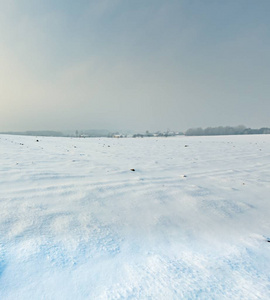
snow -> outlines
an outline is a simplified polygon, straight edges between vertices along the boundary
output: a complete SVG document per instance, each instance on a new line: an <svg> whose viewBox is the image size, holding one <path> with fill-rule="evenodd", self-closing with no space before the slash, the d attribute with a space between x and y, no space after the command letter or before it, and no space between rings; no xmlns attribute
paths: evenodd
<svg viewBox="0 0 270 300"><path fill-rule="evenodd" d="M38 137L0 135L0 299L270 299L270 245L267 241L270 236L270 135L239 136L120 139L99 138L89 139Z"/></svg>

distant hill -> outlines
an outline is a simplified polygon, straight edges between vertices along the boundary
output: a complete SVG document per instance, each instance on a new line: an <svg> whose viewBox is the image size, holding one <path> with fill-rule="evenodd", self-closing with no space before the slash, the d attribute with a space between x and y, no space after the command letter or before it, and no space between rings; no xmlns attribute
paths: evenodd
<svg viewBox="0 0 270 300"><path fill-rule="evenodd" d="M65 135L61 132L57 131L48 131L44 130L46 131L31 131L15 132L11 131L7 132L0 132L2 134L19 135L37 136L45 136L60 137Z"/></svg>

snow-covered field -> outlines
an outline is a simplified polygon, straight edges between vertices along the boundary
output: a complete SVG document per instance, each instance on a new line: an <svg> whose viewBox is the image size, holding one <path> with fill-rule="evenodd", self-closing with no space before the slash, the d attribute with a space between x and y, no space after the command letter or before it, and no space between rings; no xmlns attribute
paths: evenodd
<svg viewBox="0 0 270 300"><path fill-rule="evenodd" d="M270 299L270 243L266 241L270 236L270 135L247 136L193 137L129 139L84 139L14 136L0 135L0 299L211 299Z"/></svg>

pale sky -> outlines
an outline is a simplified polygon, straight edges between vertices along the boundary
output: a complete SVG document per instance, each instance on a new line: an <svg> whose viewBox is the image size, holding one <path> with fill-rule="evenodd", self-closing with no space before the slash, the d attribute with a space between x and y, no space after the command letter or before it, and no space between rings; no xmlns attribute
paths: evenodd
<svg viewBox="0 0 270 300"><path fill-rule="evenodd" d="M0 131L86 129L103 129L160 130L185 130L191 127L226 126L244 125L256 128L270 126L270 0L89 0L0 0Z"/></svg>

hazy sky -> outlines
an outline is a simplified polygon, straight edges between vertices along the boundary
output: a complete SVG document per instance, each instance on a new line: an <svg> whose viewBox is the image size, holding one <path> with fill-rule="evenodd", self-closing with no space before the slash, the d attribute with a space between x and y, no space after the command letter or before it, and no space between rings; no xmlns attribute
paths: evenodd
<svg viewBox="0 0 270 300"><path fill-rule="evenodd" d="M89 129L94 128L148 130L184 130L190 127L200 127L241 124L252 127L270 126L270 0L99 0L0 0L0 131L15 130L36 130Z"/></svg>

